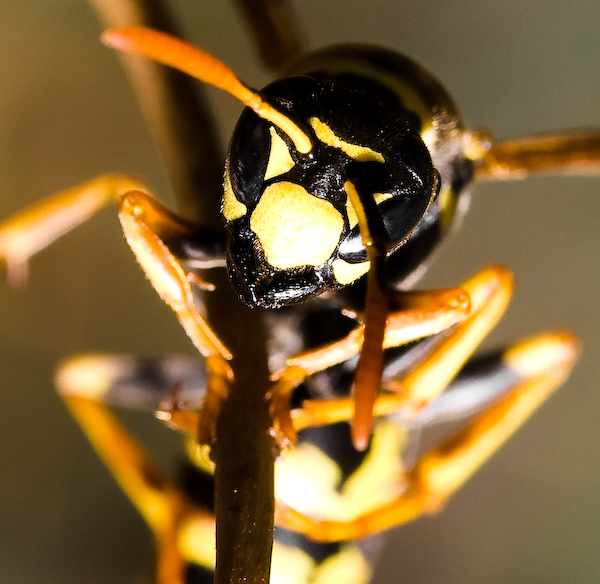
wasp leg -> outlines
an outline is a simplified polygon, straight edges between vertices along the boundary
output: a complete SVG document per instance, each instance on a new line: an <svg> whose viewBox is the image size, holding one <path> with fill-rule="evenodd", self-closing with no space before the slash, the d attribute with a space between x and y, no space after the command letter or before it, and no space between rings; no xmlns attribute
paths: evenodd
<svg viewBox="0 0 600 584"><path fill-rule="evenodd" d="M476 376L471 382L476 390L480 387L484 392L487 385L504 385L503 396L493 405L482 412L462 430L440 446L426 453L410 472L397 476L397 483L405 486L405 490L395 499L349 521L334 521L315 519L301 513L281 502L277 504L276 519L278 525L308 535L314 540L329 542L363 537L412 520L421 515L438 511L448 499L525 421L567 376L578 355L578 342L567 332L550 332L523 341L501 353L494 363L488 364L487 376Z"/></svg>
<svg viewBox="0 0 600 584"><path fill-rule="evenodd" d="M381 396L376 400L373 411L377 415L402 408L416 410L439 395L458 370L504 313L512 290L512 279L507 269L493 265L462 284L460 288L453 291L404 293L395 299L402 302L409 309L389 313L383 348L398 347L414 340L439 333L464 320L444 343L411 378L403 380L402 387L391 385L388 389L396 390L396 395ZM344 339L318 350L288 359L288 367L274 376L278 381L272 393L274 413L280 424L280 430L288 440L296 436L291 429L349 420L355 403L350 399L310 402L301 410L295 410L293 424L288 414L289 395L307 376L347 360L360 351L362 340L362 328L358 327Z"/></svg>
<svg viewBox="0 0 600 584"><path fill-rule="evenodd" d="M233 371L227 362L233 356L213 332L196 307L191 282L198 277L191 278L189 272L171 250L168 241L174 238L184 240L190 225L181 220L143 192L137 191L130 191L119 199L119 216L126 239L145 273L162 300L174 311L184 329L197 349L206 359L206 364L209 375L206 394L201 414L199 433L199 441L203 443L210 441L216 430L216 423L222 402L227 397L229 384L233 379Z"/></svg>
<svg viewBox="0 0 600 584"><path fill-rule="evenodd" d="M422 394L432 377L434 382L430 387L430 400L439 395L503 313L511 290L511 276L503 267L490 267L464 283L461 288L450 290L402 293L402 301L406 310L393 312L388 315L384 348L397 347L427 336L439 334L438 340L422 358L427 364L414 375L410 384L403 381L404 393L396 392L379 396L374 405L374 415L384 415L395 411L412 400L426 401ZM316 350L287 359L287 367L271 376L276 382L269 393L275 426L274 432L282 449L296 442L296 432L305 428L326 425L351 420L354 410L353 398L322 400L306 400L301 409L290 410L290 400L292 393L308 376L348 360L358 354L362 346L362 327L358 327L343 339ZM198 426L192 413L172 421L176 429L188 433ZM451 327L463 320L469 334L460 326L455 329ZM487 326L481 327L482 319L486 319ZM445 367L442 376L439 367ZM497 296L495 303L489 299ZM165 412L165 417L170 418L169 412ZM486 310L481 309L487 304Z"/></svg>
<svg viewBox="0 0 600 584"><path fill-rule="evenodd" d="M388 313L383 347L387 348L401 345L420 338L435 334L448 328L467 317L470 307L469 295L461 289L406 293L401 295L405 310ZM276 383L270 393L274 418L277 422L280 435L280 443L295 442L295 434L290 416L289 402L292 391L308 376L349 359L359 353L363 345L364 324L352 330L344 339L317 350L305 353L288 359L286 368L274 374L272 378Z"/></svg>
<svg viewBox="0 0 600 584"><path fill-rule="evenodd" d="M175 355L156 358L136 357L129 355L100 354L92 353L72 357L61 364L57 377L57 383L62 392L90 398L111 406L140 410L155 411L165 407L167 403L176 401L176 406L196 410L200 408L204 396L207 379L207 371L202 359L186 356Z"/></svg>
<svg viewBox="0 0 600 584"><path fill-rule="evenodd" d="M492 180L515 179L523 178L533 173L600 174L600 130L591 130L552 135L544 135L527 137L495 143L486 134L475 132L471 134L473 149L472 155L476 162L475 175L476 179Z"/></svg>
<svg viewBox="0 0 600 584"><path fill-rule="evenodd" d="M112 200L119 200L121 222L127 239L148 277L161 297L176 313L186 332L207 362L207 367L210 372L200 435L205 442L213 435L220 405L227 393L227 384L232 378L232 370L226 362L232 356L211 330L195 306L191 282L209 289L212 288L190 269L224 266L222 241L207 232L206 236L193 224L180 219L152 200L141 183L123 175L104 175L79 186L57 194L29 207L9 218L0 225L0 257L7 265L9 279L14 282L25 279L28 259L70 229L81 223Z"/></svg>
<svg viewBox="0 0 600 584"><path fill-rule="evenodd" d="M6 264L8 280L12 284L23 283L27 277L27 262L36 253L70 230L83 222L111 201L116 201L121 194L132 189L145 189L141 183L126 176L115 174L111 174L98 177L83 184L48 197L12 215L0 224L0 260Z"/></svg>
<svg viewBox="0 0 600 584"><path fill-rule="evenodd" d="M155 537L158 551L157 580L160 584L183 584L186 562L193 562L212 569L214 564L214 516L190 501L156 466L149 456L120 423L102 400L111 395L124 404L132 394L125 387L133 382L137 373L148 372L147 364L142 367L131 358L119 356L93 356L65 362L58 371L56 380L59 393L98 454L150 527ZM119 382L127 382L119 390ZM166 369L155 366L155 371ZM145 382L142 373L139 380Z"/></svg>
<svg viewBox="0 0 600 584"><path fill-rule="evenodd" d="M409 417L415 416L420 410L439 396L483 340L504 314L512 292L512 277L508 270L500 266L491 266L463 283L461 287L470 298L470 315L455 327L440 335L421 359L421 364L411 370L399 380L384 381L383 387L391 392L379 396L374 405L374 415L379 416L400 412ZM307 400L301 409L292 411L294 428L298 431L303 428L345 421L351 418L353 405L350 397L334 400ZM409 341L402 322L398 321L397 326L386 332L385 348L397 347Z"/></svg>

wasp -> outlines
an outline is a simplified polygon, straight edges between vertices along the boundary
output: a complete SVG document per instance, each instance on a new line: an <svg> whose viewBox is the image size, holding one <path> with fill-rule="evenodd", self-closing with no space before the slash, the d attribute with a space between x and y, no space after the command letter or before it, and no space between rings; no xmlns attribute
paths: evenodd
<svg viewBox="0 0 600 584"><path fill-rule="evenodd" d="M432 188L432 190L433 190L433 189ZM245 281L244 280L244 282L245 282Z"/></svg>

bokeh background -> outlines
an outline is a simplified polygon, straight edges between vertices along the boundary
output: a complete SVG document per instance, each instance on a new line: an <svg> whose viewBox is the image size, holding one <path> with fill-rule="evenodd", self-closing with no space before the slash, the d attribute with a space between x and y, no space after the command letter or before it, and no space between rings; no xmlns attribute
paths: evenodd
<svg viewBox="0 0 600 584"><path fill-rule="evenodd" d="M511 309L488 345L557 325L569 327L583 339L584 351L573 376L500 453L467 484L441 514L391 532L375 577L380 583L597 583L600 579L600 341L598 298L600 294L600 177L555 177L476 186L471 210L461 230L432 267L424 286L451 286L490 262L502 262L513 268L518 288ZM114 210L110 208L33 259L28 287L16 290L0 285L0 581L7 584L140 583L150 572L152 549L147 529L91 450L52 389L54 365L64 356L89 350L151 354L194 352L172 315L145 282L121 236ZM567 3L554 0L428 1L296 0L294 7L313 47L344 41L373 42L398 49L426 64L449 87L471 127L486 126L499 138L572 127L600 126L600 3L594 0ZM137 174L170 202L167 180L115 55L97 42L101 28L87 4L79 0L1 0L0 5L0 217L42 196L109 170ZM258 86L270 79L257 64L239 18L223 0L170 1L188 37L232 66L247 81ZM127 419L168 469L176 468L179 439L146 415L128 414ZM233 99L211 92L225 142L240 109Z"/></svg>

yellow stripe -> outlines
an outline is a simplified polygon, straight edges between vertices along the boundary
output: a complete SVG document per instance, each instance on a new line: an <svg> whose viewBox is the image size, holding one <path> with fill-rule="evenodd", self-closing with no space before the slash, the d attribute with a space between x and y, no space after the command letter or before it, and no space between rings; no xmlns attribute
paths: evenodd
<svg viewBox="0 0 600 584"><path fill-rule="evenodd" d="M288 148L285 142L277 133L273 126L270 127L271 141L271 147L266 171L264 177L265 181L269 179L286 173L294 166L294 161L293 161Z"/></svg>
<svg viewBox="0 0 600 584"><path fill-rule="evenodd" d="M308 120L318 139L324 143L332 147L337 148L345 153L352 158L360 162L371 161L375 161L383 164L385 160L382 154L367 147L353 144L344 141L339 138L328 125L315 117L313 117Z"/></svg>
<svg viewBox="0 0 600 584"><path fill-rule="evenodd" d="M332 266L335 278L338 283L342 285L350 284L367 273L370 267L370 261L361 262L356 264L351 264L339 258L332 262Z"/></svg>
<svg viewBox="0 0 600 584"><path fill-rule="evenodd" d="M232 221L245 215L247 211L246 206L238 200L233 192L230 176L229 165L229 161L227 160L225 169L224 180L224 190L221 208L221 212L224 218L228 221Z"/></svg>
<svg viewBox="0 0 600 584"><path fill-rule="evenodd" d="M358 223L358 217L355 209L351 201L350 197L348 197L346 205L346 210L349 222L350 229L354 228ZM393 197L393 195L389 193L374 193L373 197L378 205L382 202L389 199Z"/></svg>

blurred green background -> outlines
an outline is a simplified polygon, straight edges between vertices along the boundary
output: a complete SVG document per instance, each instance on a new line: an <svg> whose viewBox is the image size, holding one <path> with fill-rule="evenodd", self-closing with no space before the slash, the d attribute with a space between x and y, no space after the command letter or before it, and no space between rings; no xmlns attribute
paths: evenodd
<svg viewBox="0 0 600 584"><path fill-rule="evenodd" d="M390 534L375 579L382 583L596 583L600 581L600 339L598 297L600 293L600 177L551 177L512 183L477 185L464 226L429 271L424 286L452 286L488 263L503 262L514 270L518 289L510 310L489 345L560 324L575 331L585 343L581 360L569 381L494 459L466 485L439 516L424 519ZM29 284L23 289L0 288L0 582L10 584L130 583L143 581L150 572L152 550L148 531L90 449L52 389L54 365L65 356L89 350L151 354L194 351L167 308L162 305L137 268L121 236L114 210L110 208L33 259ZM486 126L499 138L572 127L600 126L600 2L591 0L568 3L551 0L442 1L414 2L391 0L298 0L294 4L312 47L344 41L372 42L395 48L422 62L446 84L471 127ZM1 0L0 13L0 218L44 195L104 172L116 170L136 174L170 202L166 178L115 55L97 42L101 28L87 4L79 0ZM189 38L233 67L245 81L258 86L270 79L256 62L238 16L223 0L179 0L170 3ZM127 416L167 468L176 468L178 439L146 415ZM211 92L225 142L240 108L233 100Z"/></svg>

